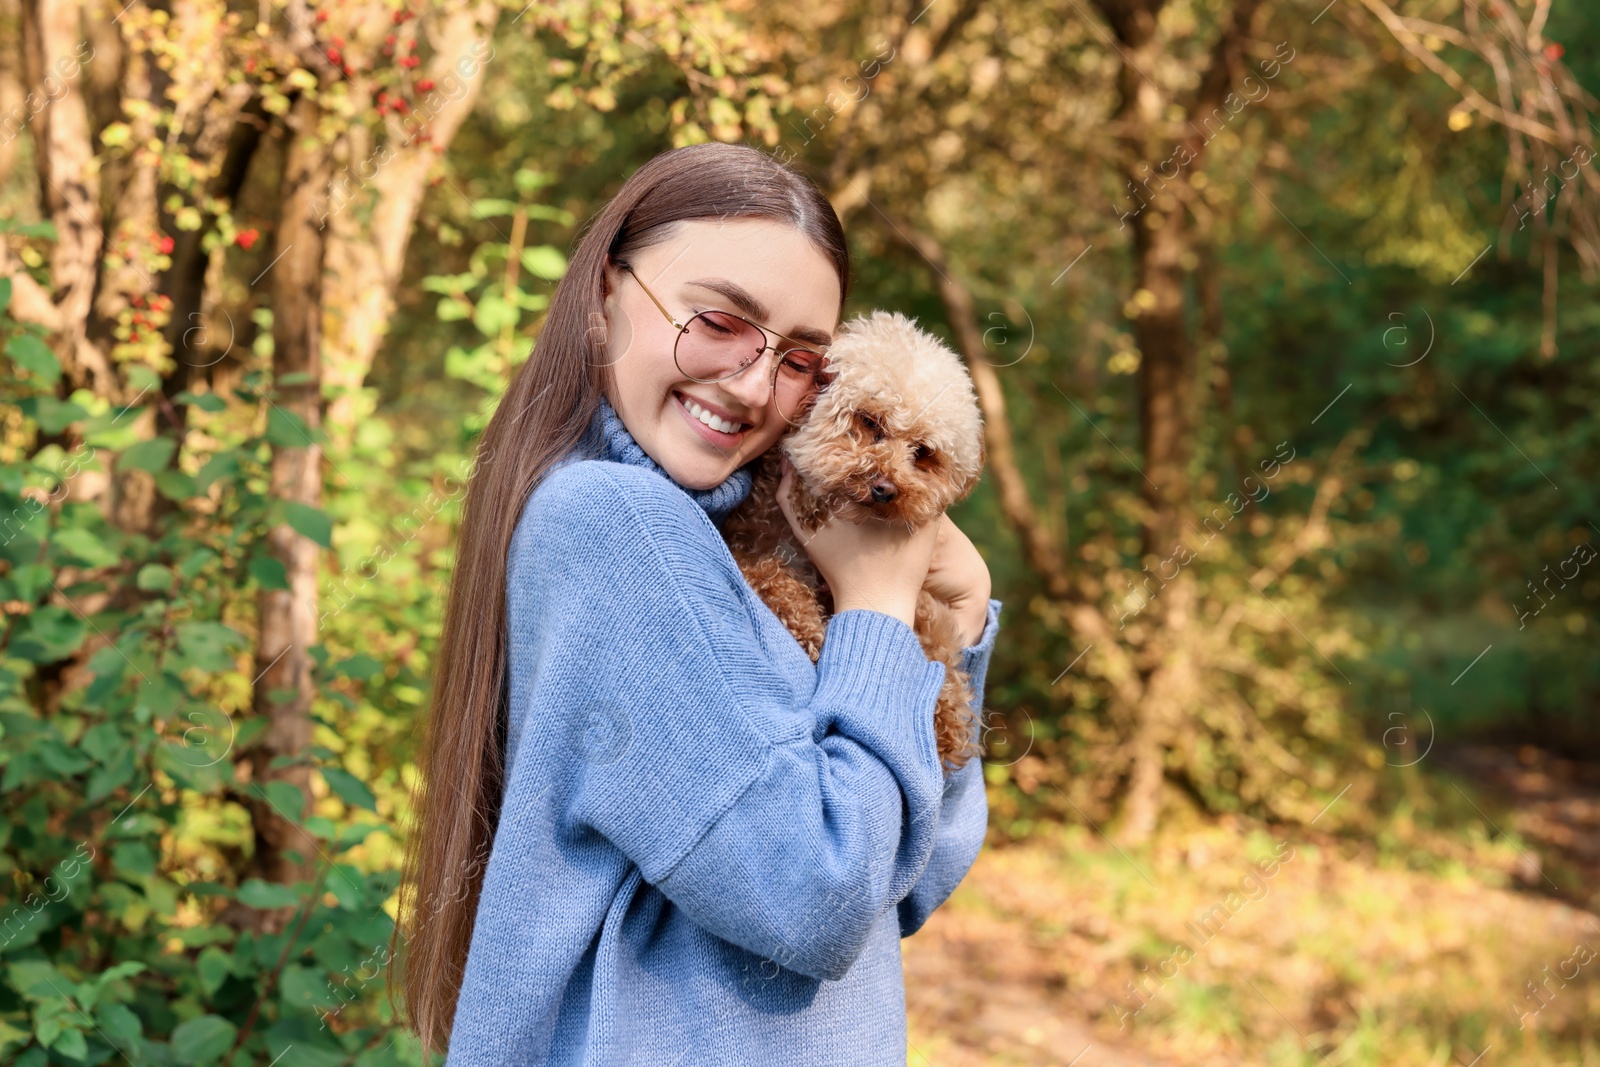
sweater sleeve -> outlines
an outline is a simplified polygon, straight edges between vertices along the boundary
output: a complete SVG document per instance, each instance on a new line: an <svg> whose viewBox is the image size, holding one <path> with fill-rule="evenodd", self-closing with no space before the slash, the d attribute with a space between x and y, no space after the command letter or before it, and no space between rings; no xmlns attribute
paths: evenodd
<svg viewBox="0 0 1600 1067"><path fill-rule="evenodd" d="M912 628L890 615L862 608L831 618L811 691L789 692L767 661L745 599L752 596L708 518L684 495L655 474L609 463L584 462L552 471L528 503L508 560L508 613L532 613L537 625L511 624L512 638L536 641L528 729L565 748L550 760L570 780L562 818L569 832L598 834L625 854L651 882L705 930L814 979L840 979L863 949L874 922L907 895L933 853L943 781L932 720L945 669L927 659ZM530 760L517 758L509 773L529 773Z"/></svg>
<svg viewBox="0 0 1600 1067"><path fill-rule="evenodd" d="M935 846L928 865L908 896L897 905L901 937L910 937L922 927L931 913L951 895L976 860L986 835L988 810L982 758L976 755L946 780L937 825ZM997 636L1001 601L990 599L985 627L976 645L963 649L961 665L970 678L974 694L975 733L981 743L983 725L982 716L987 669Z"/></svg>

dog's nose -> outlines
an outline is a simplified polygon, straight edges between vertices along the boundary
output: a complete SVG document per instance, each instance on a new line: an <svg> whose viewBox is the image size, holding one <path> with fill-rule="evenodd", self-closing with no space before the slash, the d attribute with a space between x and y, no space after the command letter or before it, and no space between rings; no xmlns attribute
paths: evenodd
<svg viewBox="0 0 1600 1067"><path fill-rule="evenodd" d="M897 495L897 490L893 483L886 480L881 480L873 484L871 491L872 502L881 504L893 501Z"/></svg>

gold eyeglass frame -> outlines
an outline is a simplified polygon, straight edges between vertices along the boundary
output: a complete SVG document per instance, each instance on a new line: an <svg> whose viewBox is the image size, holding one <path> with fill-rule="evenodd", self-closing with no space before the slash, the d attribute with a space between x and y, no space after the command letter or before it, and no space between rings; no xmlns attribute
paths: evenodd
<svg viewBox="0 0 1600 1067"><path fill-rule="evenodd" d="M681 325L637 274L629 264L613 260L621 271L630 274L678 333L674 343L674 363L678 370L691 380L706 384L725 381L742 373L770 350L780 357L773 364L769 379L769 393L775 400L777 375L784 355L797 349L827 361L826 352L764 326L742 315L717 308L709 308L693 315ZM790 347L780 350L772 344L764 344L751 358L729 373L714 379L698 378L684 371L678 361L677 347L693 320L709 313L715 313L737 319L759 330L766 342L768 333L790 343ZM818 372L819 383L812 394L813 398L827 382L825 372ZM792 425L796 423L778 407L779 414ZM805 411L805 402L812 398L807 396L796 411Z"/></svg>

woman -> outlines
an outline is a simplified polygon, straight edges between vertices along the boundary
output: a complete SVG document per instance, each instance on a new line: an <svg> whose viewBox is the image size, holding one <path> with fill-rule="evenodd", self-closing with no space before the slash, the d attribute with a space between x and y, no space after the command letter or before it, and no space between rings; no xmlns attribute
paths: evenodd
<svg viewBox="0 0 1600 1067"><path fill-rule="evenodd" d="M945 667L927 660L909 624L923 584L955 604L971 641L964 658L980 697L1000 613L981 556L949 520L912 532L877 523L824 525L805 546L836 597L820 660L815 665L743 580L716 526L749 491L755 461L803 411L848 289L848 253L836 213L810 182L752 147L706 143L661 154L634 174L590 226L553 298L547 323L486 429L468 491L423 751L419 825L408 845L401 926L408 1014L428 1050L447 1046L451 1067L545 1064L904 1064L907 1034L898 938L913 933L967 872L982 842L987 814L979 759L945 778L935 745L932 715ZM748 340L748 354L729 360L728 329Z"/></svg>

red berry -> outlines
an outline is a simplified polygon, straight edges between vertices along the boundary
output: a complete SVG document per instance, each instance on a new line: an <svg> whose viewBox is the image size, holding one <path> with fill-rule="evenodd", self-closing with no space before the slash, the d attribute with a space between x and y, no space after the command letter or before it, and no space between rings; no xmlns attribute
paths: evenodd
<svg viewBox="0 0 1600 1067"><path fill-rule="evenodd" d="M161 237L157 246L159 250L162 254L169 254L173 249L175 243L173 238L168 236Z"/></svg>
<svg viewBox="0 0 1600 1067"><path fill-rule="evenodd" d="M431 91L435 86L435 82L430 79L420 79L417 83L417 90L425 92Z"/></svg>
<svg viewBox="0 0 1600 1067"><path fill-rule="evenodd" d="M327 21L329 17L329 13L326 11L318 11L315 20L318 23L322 23Z"/></svg>
<svg viewBox="0 0 1600 1067"><path fill-rule="evenodd" d="M396 43L396 38L395 34L391 33L385 36L384 44L392 46Z"/></svg>
<svg viewBox="0 0 1600 1067"><path fill-rule="evenodd" d="M380 116L386 116L389 112L389 108L383 104L379 104L376 109L377 114Z"/></svg>
<svg viewBox="0 0 1600 1067"><path fill-rule="evenodd" d="M417 67L420 63L420 59L414 55L400 57L397 62L402 68L411 69Z"/></svg>
<svg viewBox="0 0 1600 1067"><path fill-rule="evenodd" d="M1544 47L1543 52L1544 56L1549 60L1553 61L1558 60L1564 55L1564 48L1560 43L1551 42Z"/></svg>
<svg viewBox="0 0 1600 1067"><path fill-rule="evenodd" d="M248 252L260 235L258 229L252 228L239 232L236 236L235 243Z"/></svg>
<svg viewBox="0 0 1600 1067"><path fill-rule="evenodd" d="M341 37L337 36L333 36L329 38L332 45L337 48L341 48L345 47L345 40Z"/></svg>

